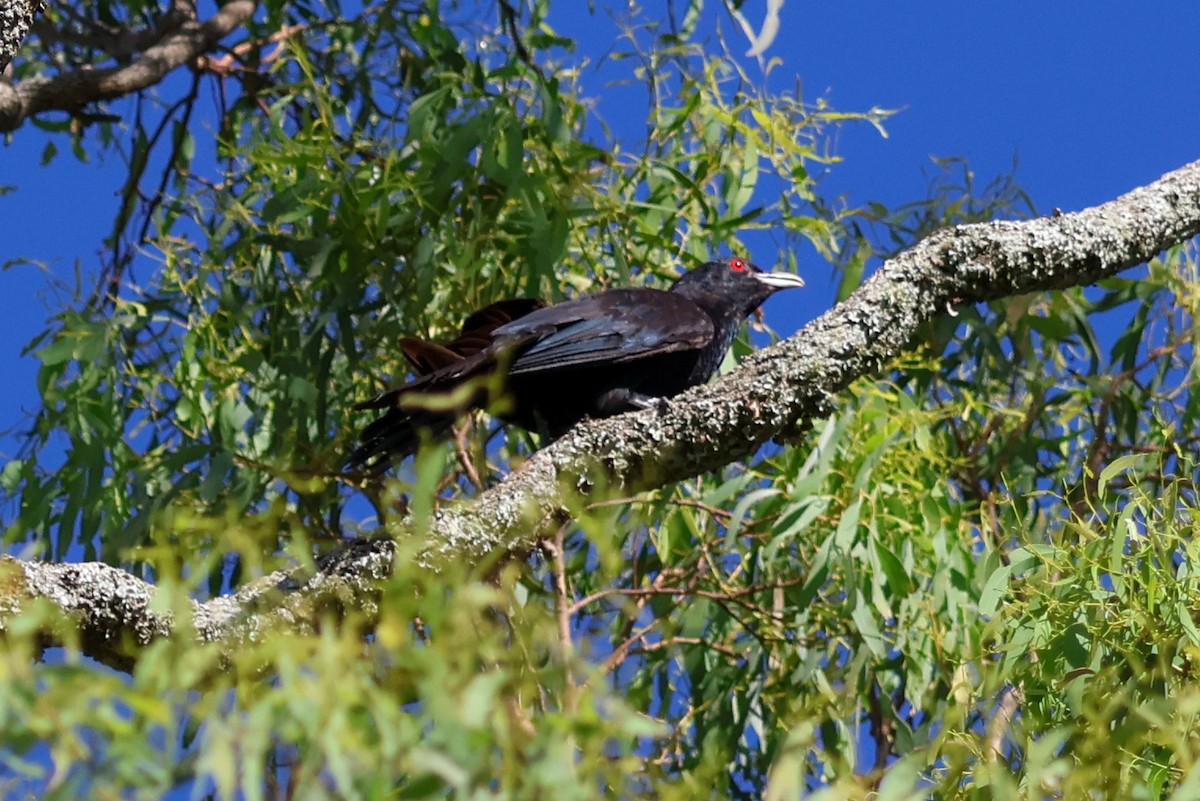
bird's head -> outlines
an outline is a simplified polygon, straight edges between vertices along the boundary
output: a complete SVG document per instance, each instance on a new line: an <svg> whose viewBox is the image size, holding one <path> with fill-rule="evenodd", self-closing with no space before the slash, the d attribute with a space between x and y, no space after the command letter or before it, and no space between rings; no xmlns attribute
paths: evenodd
<svg viewBox="0 0 1200 801"><path fill-rule="evenodd" d="M767 272L740 257L732 257L706 263L682 276L673 286L671 291L680 293L712 312L711 306L716 304L741 316L748 315L760 306L770 295L779 290L804 286L804 281L797 274L781 272Z"/></svg>

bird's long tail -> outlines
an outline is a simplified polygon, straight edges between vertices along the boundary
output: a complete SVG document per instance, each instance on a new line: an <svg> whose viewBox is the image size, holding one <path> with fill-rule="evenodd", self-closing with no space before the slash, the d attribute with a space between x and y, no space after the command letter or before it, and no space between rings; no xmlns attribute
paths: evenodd
<svg viewBox="0 0 1200 801"><path fill-rule="evenodd" d="M386 412L366 427L360 437L360 442L343 466L350 470L364 469L375 474L383 473L393 461L415 453L424 437L433 440L441 439L448 433L457 418L471 409L485 406L498 395L499 387L496 383L497 354L493 350L495 329L546 305L540 299L514 298L495 302L469 315L455 339L447 343L410 339L400 340L401 350L417 378L405 386L383 392L355 406L355 410L382 409Z"/></svg>
<svg viewBox="0 0 1200 801"><path fill-rule="evenodd" d="M444 438L457 418L474 409L489 408L500 395L500 381L495 354L489 350L483 350L447 364L399 388L386 391L354 406L356 410L378 409L386 411L363 430L359 444L344 465L349 470L363 469L374 474L382 473L392 462L416 453L424 438L433 441Z"/></svg>
<svg viewBox="0 0 1200 801"><path fill-rule="evenodd" d="M364 470L373 474L383 473L393 461L416 452L424 438L437 441L447 435L458 415L457 412L440 412L423 409L410 410L399 407L393 407L366 427L361 434L360 442L347 460L345 466L347 470Z"/></svg>

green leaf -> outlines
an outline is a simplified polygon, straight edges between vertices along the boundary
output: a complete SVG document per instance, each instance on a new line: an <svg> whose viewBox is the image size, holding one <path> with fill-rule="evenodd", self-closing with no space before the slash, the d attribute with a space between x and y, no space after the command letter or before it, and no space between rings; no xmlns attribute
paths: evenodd
<svg viewBox="0 0 1200 801"><path fill-rule="evenodd" d="M837 524L834 542L835 546L843 552L848 551L858 538L860 516L862 505L861 498L857 498L847 506Z"/></svg>
<svg viewBox="0 0 1200 801"><path fill-rule="evenodd" d="M876 553L881 567L887 579L888 586L893 596L901 599L907 596L911 589L911 580L900 559L880 541L876 540L874 544Z"/></svg>
<svg viewBox="0 0 1200 801"><path fill-rule="evenodd" d="M0 488L10 494L16 492L22 480L22 475L24 471L26 464L25 460L13 459L6 462L2 470L0 470Z"/></svg>
<svg viewBox="0 0 1200 801"><path fill-rule="evenodd" d="M1101 470L1097 485L1097 492L1103 495L1109 482L1116 476L1129 471L1133 471L1146 463L1146 454L1127 454L1112 461Z"/></svg>
<svg viewBox="0 0 1200 801"><path fill-rule="evenodd" d="M871 606L861 594L856 594L854 606L851 612L852 619L863 642L875 657L882 657L886 655L887 649L885 641L871 610Z"/></svg>
<svg viewBox="0 0 1200 801"><path fill-rule="evenodd" d="M1001 601L1009 595L1009 581L1013 569L1011 565L1000 565L990 574L985 583L979 598L978 606L980 614L986 617L994 616L999 607Z"/></svg>

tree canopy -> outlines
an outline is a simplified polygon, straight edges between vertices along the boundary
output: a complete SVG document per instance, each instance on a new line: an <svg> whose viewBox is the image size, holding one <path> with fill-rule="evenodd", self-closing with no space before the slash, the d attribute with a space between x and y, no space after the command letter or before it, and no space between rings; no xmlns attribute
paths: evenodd
<svg viewBox="0 0 1200 801"><path fill-rule="evenodd" d="M1191 165L1101 207L1040 217L1009 177L982 186L953 161L926 197L897 208L849 206L821 190L840 125L886 125L887 112L846 110L767 88L721 41L695 35L704 4L629 12L626 39L609 55L624 79L644 87L645 136L632 142L593 113L581 52L552 27L549 4L400 2L350 9L334 3L235 0L216 9L109 1L50 5L34 20L0 95L0 124L14 136L44 136L46 171L62 159L115 153L128 174L98 272L63 285L67 301L31 340L41 398L0 478L9 551L1 609L0 754L16 788L42 797L389 798L798 797L855 798L1184 797L1196 781L1197 617L1195 323L1200 284L1190 240L1200 229L1200 165ZM500 297L564 298L610 286L659 285L715 253L748 251L759 261L794 267L801 248L823 255L844 301L793 337L751 356L770 336L758 320L735 346L725 378L655 410L585 424L550 447L477 418L381 480L340 469L364 417L350 407L405 369L396 345L403 336L449 337L465 314ZM771 15L751 43L769 57Z"/></svg>

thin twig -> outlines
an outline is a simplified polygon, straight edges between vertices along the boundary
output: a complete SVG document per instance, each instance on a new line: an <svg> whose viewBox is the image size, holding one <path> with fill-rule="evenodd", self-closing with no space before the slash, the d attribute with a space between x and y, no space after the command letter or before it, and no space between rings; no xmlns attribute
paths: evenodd
<svg viewBox="0 0 1200 801"><path fill-rule="evenodd" d="M987 737L986 741L988 760L994 762L1004 758L1003 744L1005 736L1018 709L1023 700L1023 693L1019 687L1009 685L1003 692L1002 696L993 716L987 727Z"/></svg>
<svg viewBox="0 0 1200 801"><path fill-rule="evenodd" d="M560 526L557 530L553 541L542 544L544 549L550 553L555 584L555 603L558 623L559 645L565 666L565 705L568 713L573 715L577 709L578 699L578 687L575 680L572 664L574 653L573 641L571 635L572 606L569 602L570 594L565 562L565 538L566 526ZM573 753L573 749L568 750Z"/></svg>

